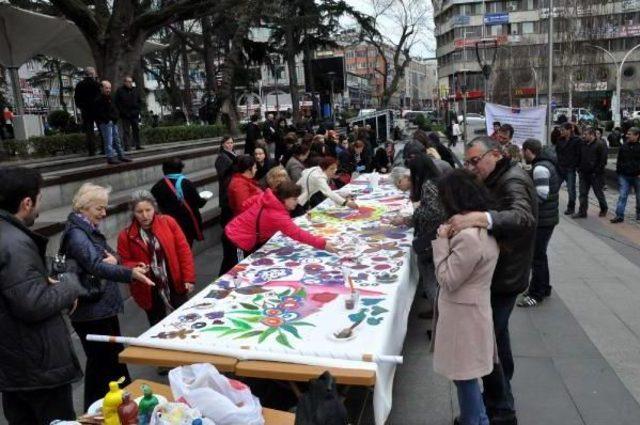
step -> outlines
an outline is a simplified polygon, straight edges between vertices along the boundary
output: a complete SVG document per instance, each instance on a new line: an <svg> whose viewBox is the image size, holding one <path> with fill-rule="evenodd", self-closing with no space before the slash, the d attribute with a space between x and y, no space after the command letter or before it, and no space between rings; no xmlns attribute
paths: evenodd
<svg viewBox="0 0 640 425"><path fill-rule="evenodd" d="M213 170L219 148L218 144L209 142L203 145L180 150L180 154L176 156L176 151L161 151L149 154L130 163L123 163L115 165L108 165L104 163L97 165L85 165L58 171L43 173L42 209L47 210L69 205L79 187L86 182L92 182L99 185L109 187L115 192L146 185L153 185L162 175L162 163L169 159L179 156L185 163L184 173L188 174L202 170Z"/></svg>

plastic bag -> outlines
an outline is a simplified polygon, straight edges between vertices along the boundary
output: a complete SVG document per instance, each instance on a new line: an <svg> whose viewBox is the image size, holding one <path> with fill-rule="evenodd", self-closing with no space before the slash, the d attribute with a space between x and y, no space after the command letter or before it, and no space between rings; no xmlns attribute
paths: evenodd
<svg viewBox="0 0 640 425"><path fill-rule="evenodd" d="M204 417L212 420L218 425L264 425L264 419L262 415L262 408L258 398L252 395L250 388L241 382L229 379L218 372L212 364L194 364L175 368L169 372L169 382L175 400L184 402L200 411Z"/></svg>
<svg viewBox="0 0 640 425"><path fill-rule="evenodd" d="M201 413L196 409L191 408L185 404L181 403L164 403L156 406L151 416L149 424L152 425L192 425L195 423L199 423L202 425L217 425L212 421L205 418L203 420Z"/></svg>

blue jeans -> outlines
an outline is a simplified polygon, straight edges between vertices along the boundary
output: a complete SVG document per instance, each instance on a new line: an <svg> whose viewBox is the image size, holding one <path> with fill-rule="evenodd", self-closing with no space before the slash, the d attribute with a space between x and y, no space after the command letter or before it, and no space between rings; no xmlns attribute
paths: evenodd
<svg viewBox="0 0 640 425"><path fill-rule="evenodd" d="M636 216L640 215L640 178L636 177L618 175L619 189L619 197L616 209L616 217L624 218L627 201L630 189L633 185L635 191L636 199Z"/></svg>
<svg viewBox="0 0 640 425"><path fill-rule="evenodd" d="M489 425L489 421L484 404L478 379L473 379L469 380L455 381L454 382L456 386L460 411L459 421L460 425Z"/></svg>
<svg viewBox="0 0 640 425"><path fill-rule="evenodd" d="M108 159L112 158L116 156L121 157L123 156L123 151L120 142L118 127L112 120L107 123L100 123L99 126L100 132L102 136L104 144L104 148L105 154Z"/></svg>
<svg viewBox="0 0 640 425"><path fill-rule="evenodd" d="M569 199L567 207L568 210L574 210L576 202L576 170L573 168L558 168L560 180L560 184L566 181Z"/></svg>

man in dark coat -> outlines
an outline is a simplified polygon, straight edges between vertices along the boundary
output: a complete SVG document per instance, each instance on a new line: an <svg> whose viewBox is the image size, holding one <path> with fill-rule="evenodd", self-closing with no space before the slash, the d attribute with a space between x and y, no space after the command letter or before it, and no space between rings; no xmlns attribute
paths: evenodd
<svg viewBox="0 0 640 425"><path fill-rule="evenodd" d="M123 143L125 151L128 151L131 146L138 150L142 149L140 144L139 127L139 119L142 103L138 88L133 86L133 78L130 76L125 76L123 85L116 91L115 98L115 104L119 112ZM133 146L130 142L131 136L133 136Z"/></svg>
<svg viewBox="0 0 640 425"><path fill-rule="evenodd" d="M596 132L594 128L589 128L584 131L582 140L579 146L577 167L579 175L579 208L578 213L573 215L572 218L586 218L588 207L588 194L592 187L599 204L600 210L599 217L606 217L608 209L607 201L603 191L604 175L607 159L607 154L606 145L604 145L597 140Z"/></svg>
<svg viewBox="0 0 640 425"><path fill-rule="evenodd" d="M244 153L253 156L256 143L257 140L262 138L262 133L258 124L259 115L255 114L250 117L250 122L247 127L246 133Z"/></svg>
<svg viewBox="0 0 640 425"><path fill-rule="evenodd" d="M95 155L95 135L94 131L95 115L94 109L96 100L100 94L100 84L96 78L96 70L92 67L85 68L85 78L76 85L74 93L75 104L81 111L82 129L86 136L86 145L89 156Z"/></svg>
<svg viewBox="0 0 640 425"><path fill-rule="evenodd" d="M543 149L540 141L533 139L529 139L524 142L522 149L523 156L526 162L532 165L532 173L537 195L538 205L538 219L535 240L531 279L527 293L518 303L518 307L534 307L551 294L551 289L547 253L548 244L555 227L559 222L559 196L560 180L557 170L555 154L549 149Z"/></svg>
<svg viewBox="0 0 640 425"><path fill-rule="evenodd" d="M81 380L82 374L64 318L65 310L72 309L82 289L77 280L64 273L56 281L49 277L45 261L47 239L28 230L38 215L42 179L37 171L28 168L0 168L0 275L0 319L2 334L0 341L0 386L4 414L9 424L47 425L55 419L75 420L71 383Z"/></svg>
<svg viewBox="0 0 640 425"><path fill-rule="evenodd" d="M499 362L491 374L483 378L485 403L492 425L515 425L517 422L510 382L514 372L514 364L508 327L509 319L515 305L518 295L527 289L533 256L537 221L538 205L536 191L531 177L517 164L504 156L501 145L487 136L474 139L467 148L465 154L465 166L484 181L495 200L495 209L456 215L449 220L450 234L455 234L466 228L473 227L486 228L496 239L500 247L500 254L492 280L491 291L491 302Z"/></svg>
<svg viewBox="0 0 640 425"><path fill-rule="evenodd" d="M154 196L162 213L172 216L178 223L183 231L190 246L193 245L194 240L204 240L202 229L203 224L200 209L206 204L207 200L201 198L194 184L189 180L182 173L184 166L183 162L178 158L174 158L165 162L162 166L164 177L152 187L151 192Z"/></svg>
<svg viewBox="0 0 640 425"><path fill-rule="evenodd" d="M631 188L633 187L636 195L636 220L640 222L640 128L636 127L631 127L627 130L626 137L626 141L620 148L618 152L616 168L620 191L619 197L616 208L616 217L611 220L612 224L624 222L624 217L628 196Z"/></svg>
<svg viewBox="0 0 640 425"><path fill-rule="evenodd" d="M560 175L561 181L566 181L569 198L567 208L564 213L566 215L571 215L575 212L576 194L576 172L579 155L579 151L581 139L575 135L575 130L573 124L566 122L560 126L560 135L557 139L555 144L558 163L558 170Z"/></svg>

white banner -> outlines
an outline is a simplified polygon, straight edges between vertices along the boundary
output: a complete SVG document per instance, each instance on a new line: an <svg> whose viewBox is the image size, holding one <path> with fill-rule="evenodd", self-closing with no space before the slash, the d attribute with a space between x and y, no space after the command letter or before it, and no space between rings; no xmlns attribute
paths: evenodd
<svg viewBox="0 0 640 425"><path fill-rule="evenodd" d="M546 139L546 105L529 108L513 108L496 104L486 103L485 110L487 132L490 136L493 131L493 122L499 122L502 124L510 124L515 129L513 142L521 146L525 140L531 138L543 141Z"/></svg>

